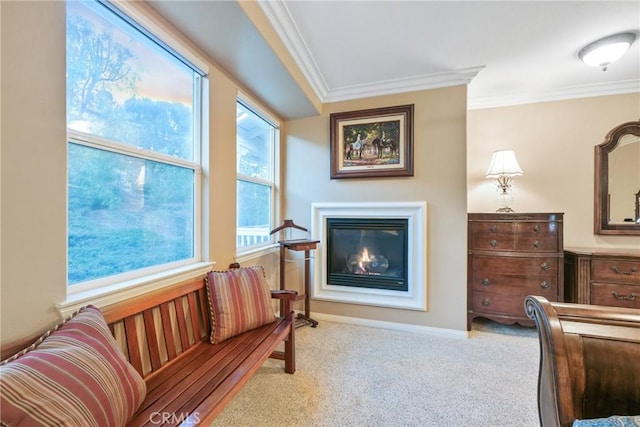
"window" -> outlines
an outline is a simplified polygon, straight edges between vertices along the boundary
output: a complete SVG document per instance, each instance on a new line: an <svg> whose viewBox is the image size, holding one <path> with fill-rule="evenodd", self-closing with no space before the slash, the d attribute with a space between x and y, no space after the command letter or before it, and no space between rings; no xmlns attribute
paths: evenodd
<svg viewBox="0 0 640 427"><path fill-rule="evenodd" d="M68 285L71 293L157 272L200 261L200 149L201 85L205 73L108 3L69 1L67 5L67 36L68 228Z"/></svg>
<svg viewBox="0 0 640 427"><path fill-rule="evenodd" d="M275 167L277 126L260 115L243 100L238 100L237 105L237 247L238 252L245 252L259 246L272 243L274 239L268 234L273 227L275 214L276 169Z"/></svg>

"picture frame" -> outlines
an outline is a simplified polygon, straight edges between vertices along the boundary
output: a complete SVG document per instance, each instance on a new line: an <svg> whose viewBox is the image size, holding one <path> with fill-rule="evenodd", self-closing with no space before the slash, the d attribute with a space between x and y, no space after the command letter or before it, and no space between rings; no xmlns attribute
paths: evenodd
<svg viewBox="0 0 640 427"><path fill-rule="evenodd" d="M375 177L413 176L413 120L414 104L337 113L330 114L330 141L331 179Z"/></svg>

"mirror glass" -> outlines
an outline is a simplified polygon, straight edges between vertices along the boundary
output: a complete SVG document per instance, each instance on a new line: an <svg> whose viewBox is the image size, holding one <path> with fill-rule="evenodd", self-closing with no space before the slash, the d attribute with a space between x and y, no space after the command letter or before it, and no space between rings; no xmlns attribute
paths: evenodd
<svg viewBox="0 0 640 427"><path fill-rule="evenodd" d="M604 142L595 147L595 156L594 233L601 234L640 235L640 121L624 123L612 129L606 136Z"/></svg>
<svg viewBox="0 0 640 427"><path fill-rule="evenodd" d="M636 194L640 189L640 137L630 134L626 134L621 137L616 148L609 153L608 183L610 211L609 222L614 224L635 223L640 225L636 210Z"/></svg>

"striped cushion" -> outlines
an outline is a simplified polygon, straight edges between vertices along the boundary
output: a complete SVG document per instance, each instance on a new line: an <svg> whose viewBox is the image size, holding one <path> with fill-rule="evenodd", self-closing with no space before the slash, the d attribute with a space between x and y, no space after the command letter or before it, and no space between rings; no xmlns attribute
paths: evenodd
<svg viewBox="0 0 640 427"><path fill-rule="evenodd" d="M93 426L123 426L140 405L146 394L145 382L124 357L99 310L91 305L77 312L44 335L30 347L0 363L0 422L10 426L25 425L32 426L51 425L84 427Z"/></svg>
<svg viewBox="0 0 640 427"><path fill-rule="evenodd" d="M263 268L259 266L254 266L219 272L213 270L207 274L207 291L210 308L211 333L210 338L211 343L216 344L226 339L244 332L275 321L276 319L271 302L270 289L266 280Z"/></svg>

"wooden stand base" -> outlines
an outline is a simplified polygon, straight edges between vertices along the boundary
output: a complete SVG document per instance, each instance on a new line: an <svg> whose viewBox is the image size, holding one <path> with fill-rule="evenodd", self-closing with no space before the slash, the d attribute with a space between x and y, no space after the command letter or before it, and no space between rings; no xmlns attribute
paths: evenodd
<svg viewBox="0 0 640 427"><path fill-rule="evenodd" d="M318 323L317 321L313 319L308 317L301 313L298 313L295 319L295 326L296 328L309 325L313 328L317 327Z"/></svg>

